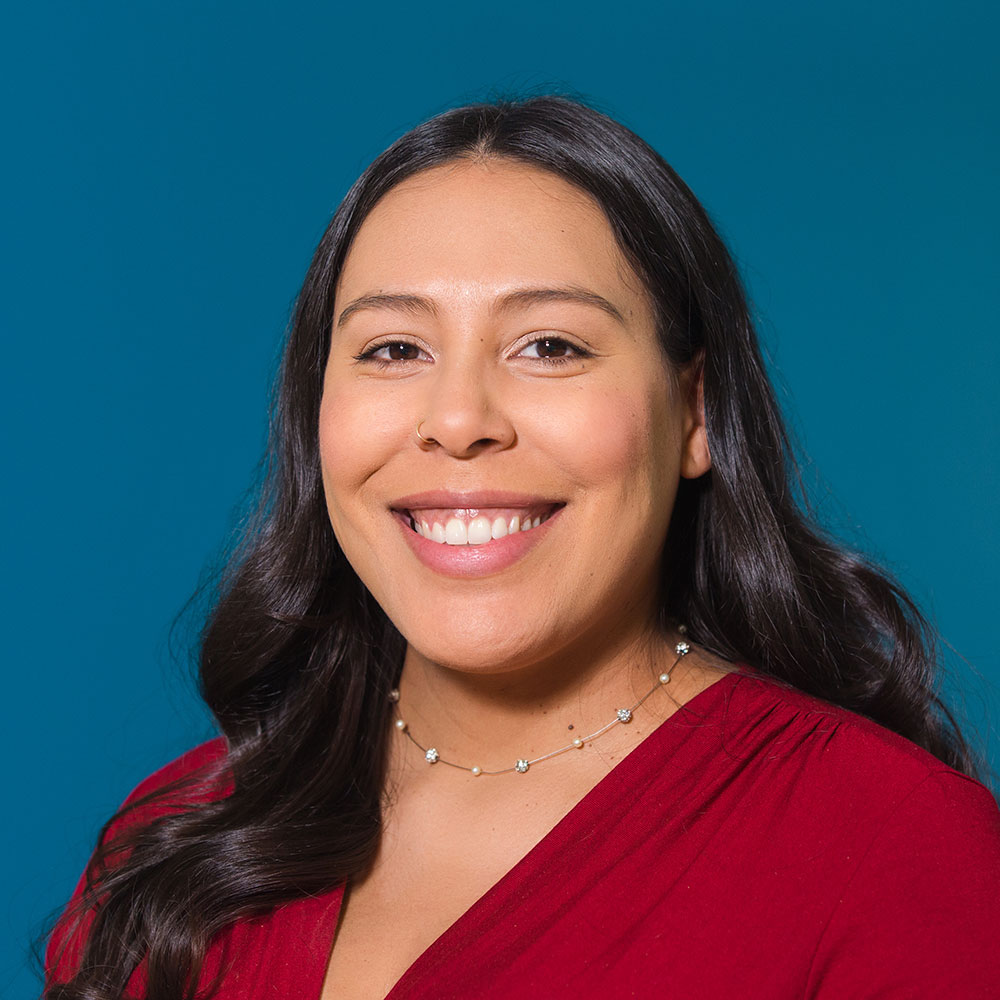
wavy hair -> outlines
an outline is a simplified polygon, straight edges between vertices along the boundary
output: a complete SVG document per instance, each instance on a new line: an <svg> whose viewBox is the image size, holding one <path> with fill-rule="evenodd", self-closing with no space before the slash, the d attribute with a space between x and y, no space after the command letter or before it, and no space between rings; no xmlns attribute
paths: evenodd
<svg viewBox="0 0 1000 1000"><path fill-rule="evenodd" d="M676 368L701 362L712 470L698 480L682 480L666 544L660 604L663 620L684 620L694 641L728 660L745 662L795 687L874 719L966 774L978 775L976 760L937 693L935 636L907 594L881 570L833 540L810 516L734 263L699 202L665 161L631 130L580 102L549 96L462 107L439 115L404 135L376 159L349 190L316 250L295 307L276 396L265 481L258 507L222 580L217 603L201 635L200 688L226 739L230 794L209 802L190 802L148 823L118 823L103 830L75 916L89 922L73 979L46 987L47 1000L110 1000L121 996L134 969L145 959L149 1000L203 996L197 984L212 937L240 917L331 888L366 871L379 843L390 704L386 696L400 672L405 643L344 558L330 527L322 491L317 426L337 281L353 239L373 206L395 185L421 171L460 158L504 158L555 173L595 198L653 303L665 358Z"/></svg>

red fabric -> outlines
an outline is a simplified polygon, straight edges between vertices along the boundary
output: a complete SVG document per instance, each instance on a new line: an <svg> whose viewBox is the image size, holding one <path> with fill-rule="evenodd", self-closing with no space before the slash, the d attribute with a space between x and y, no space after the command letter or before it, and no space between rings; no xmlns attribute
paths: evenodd
<svg viewBox="0 0 1000 1000"><path fill-rule="evenodd" d="M983 998L1000 996L1000 813L987 789L872 722L757 676L733 674L712 686L659 728L586 796L544 839L419 958L390 993L392 1000L627 997L740 998ZM236 925L214 948L213 959L228 968L218 1000L319 999L341 898L339 890ZM219 741L198 749L161 772L158 781L220 756Z"/></svg>

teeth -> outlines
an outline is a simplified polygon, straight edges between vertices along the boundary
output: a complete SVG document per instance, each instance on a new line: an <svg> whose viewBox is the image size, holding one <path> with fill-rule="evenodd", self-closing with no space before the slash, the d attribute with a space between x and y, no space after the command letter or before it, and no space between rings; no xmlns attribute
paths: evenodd
<svg viewBox="0 0 1000 1000"><path fill-rule="evenodd" d="M410 523L416 533L437 543L455 546L482 545L518 532L528 531L538 527L550 517L552 512L532 517L519 515L490 517L486 514L478 514L469 521L455 515L448 518L445 511L445 516L438 520L439 514L417 520L419 515L410 514Z"/></svg>
<svg viewBox="0 0 1000 1000"><path fill-rule="evenodd" d="M467 545L469 540L467 528L465 522L457 518L451 518L447 523L445 527L445 540L448 545Z"/></svg>
<svg viewBox="0 0 1000 1000"><path fill-rule="evenodd" d="M473 519L468 526L468 544L473 545L480 545L492 540L492 522L488 517L480 516Z"/></svg>

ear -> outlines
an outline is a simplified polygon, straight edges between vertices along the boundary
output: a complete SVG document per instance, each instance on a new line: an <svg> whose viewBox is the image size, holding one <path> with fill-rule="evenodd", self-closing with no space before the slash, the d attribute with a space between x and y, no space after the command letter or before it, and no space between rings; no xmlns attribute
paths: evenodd
<svg viewBox="0 0 1000 1000"><path fill-rule="evenodd" d="M680 473L683 478L694 479L706 474L712 466L706 429L704 399L704 354L699 352L682 374L680 383L684 398L684 409L683 436Z"/></svg>

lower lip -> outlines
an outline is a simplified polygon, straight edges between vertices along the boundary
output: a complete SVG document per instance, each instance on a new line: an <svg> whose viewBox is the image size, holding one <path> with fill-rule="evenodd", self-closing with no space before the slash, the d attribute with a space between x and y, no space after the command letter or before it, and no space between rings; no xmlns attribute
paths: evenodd
<svg viewBox="0 0 1000 1000"><path fill-rule="evenodd" d="M459 578L474 578L490 576L511 566L523 557L544 538L548 528L556 519L562 511L562 506L552 513L546 521L527 531L519 531L481 545L452 545L432 541L416 533L409 525L409 517L394 511L394 516L412 550L420 561L430 569L443 575Z"/></svg>

